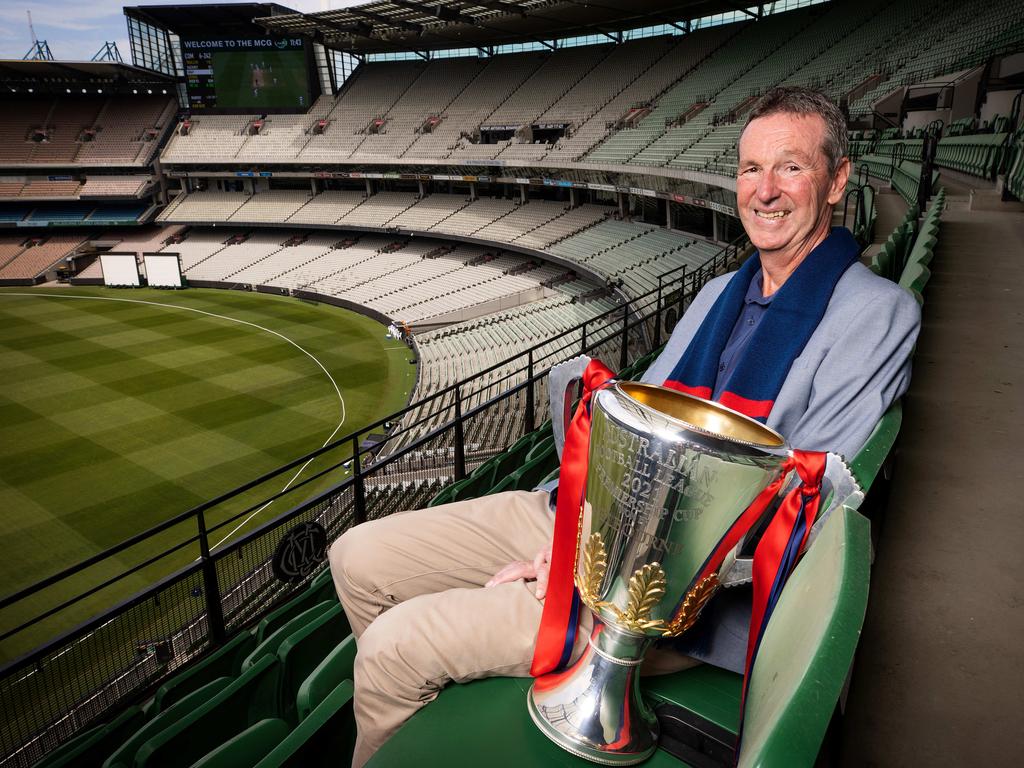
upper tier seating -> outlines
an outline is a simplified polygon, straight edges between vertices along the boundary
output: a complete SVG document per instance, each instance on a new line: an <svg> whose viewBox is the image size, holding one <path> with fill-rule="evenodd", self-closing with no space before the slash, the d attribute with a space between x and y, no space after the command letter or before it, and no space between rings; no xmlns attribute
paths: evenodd
<svg viewBox="0 0 1024 768"><path fill-rule="evenodd" d="M163 156L166 162L259 158L321 162L395 159L473 161L497 159L511 164L555 164L576 161L593 164L662 166L732 175L736 161L736 145L745 116L757 95L782 83L813 85L838 100L865 83L865 73L894 73L854 102L851 113L865 112L876 98L897 86L982 62L995 53L1019 48L1024 39L1024 10L1012 0L926 1L836 0L827 4L767 16L761 20L700 29L687 35L515 55L364 64L335 100L321 99L307 116L269 116L259 136L247 136L247 126L255 116L198 116L189 137L174 135ZM532 124L566 125L566 135L551 144L533 141ZM329 122L323 135L312 134L311 125L322 116ZM481 128L504 128L499 140L482 137Z"/></svg>
<svg viewBox="0 0 1024 768"><path fill-rule="evenodd" d="M43 199L64 198L135 197L141 194L152 181L149 175L88 176L84 181L74 180L29 179L24 181L12 181L0 182L0 198Z"/></svg>
<svg viewBox="0 0 1024 768"><path fill-rule="evenodd" d="M875 71L890 71L889 78L850 104L850 116L856 118L869 114L875 101L899 86L924 81L935 76L955 72L984 63L995 53L1018 50L1024 42L1024 7L1014 0L972 0L965 2L946 1L937 3L914 2L909 5L928 7L928 13L917 22L904 28L898 45L878 48Z"/></svg>
<svg viewBox="0 0 1024 768"><path fill-rule="evenodd" d="M142 193L151 181L151 177L144 175L133 175L129 176L88 176L79 190L79 197L117 197L136 196Z"/></svg>
<svg viewBox="0 0 1024 768"><path fill-rule="evenodd" d="M368 197L358 191L325 191L313 196L306 191L272 190L251 195L241 192L206 191L179 195L158 218L162 221L186 223L227 222L258 223L295 223L399 229L477 237L542 249L550 243L563 238L603 218L609 209L593 204L570 209L563 203L535 200L523 204L509 199L482 198L472 201L461 195L437 193L418 200L412 193L384 192Z"/></svg>
<svg viewBox="0 0 1024 768"><path fill-rule="evenodd" d="M35 165L116 166L141 166L150 163L159 145L159 139L177 111L176 101L170 96L69 96L54 98L17 99L11 102L5 101L8 116L0 124L0 166Z"/></svg>

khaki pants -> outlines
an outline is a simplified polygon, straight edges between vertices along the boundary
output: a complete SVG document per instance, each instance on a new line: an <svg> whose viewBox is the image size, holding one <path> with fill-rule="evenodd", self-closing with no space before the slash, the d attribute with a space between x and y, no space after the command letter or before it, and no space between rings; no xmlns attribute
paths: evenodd
<svg viewBox="0 0 1024 768"><path fill-rule="evenodd" d="M434 699L448 681L462 682L490 676L528 676L543 605L534 594L534 583L521 581L481 588L503 566L515 560L531 560L551 543L554 519L546 492L516 491L395 515L354 527L334 543L328 552L334 583L359 645L354 672L355 694L354 707L358 734L352 766L359 768L417 710ZM672 672L694 664L688 658L669 653L649 654L644 673ZM585 611L573 658L577 658L586 645L590 627L590 613Z"/></svg>

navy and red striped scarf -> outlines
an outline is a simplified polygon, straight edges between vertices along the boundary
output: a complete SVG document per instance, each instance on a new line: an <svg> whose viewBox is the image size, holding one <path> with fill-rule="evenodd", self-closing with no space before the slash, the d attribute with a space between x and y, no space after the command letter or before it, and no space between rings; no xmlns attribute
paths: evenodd
<svg viewBox="0 0 1024 768"><path fill-rule="evenodd" d="M835 287L842 275L859 256L859 246L846 228L834 227L827 238L809 254L777 292L749 342L743 355L717 400L722 404L762 422L766 421L794 361L801 353L823 317ZM705 399L710 399L715 388L720 359L742 309L750 282L761 268L760 255L755 253L742 266L713 305L685 352L663 385Z"/></svg>

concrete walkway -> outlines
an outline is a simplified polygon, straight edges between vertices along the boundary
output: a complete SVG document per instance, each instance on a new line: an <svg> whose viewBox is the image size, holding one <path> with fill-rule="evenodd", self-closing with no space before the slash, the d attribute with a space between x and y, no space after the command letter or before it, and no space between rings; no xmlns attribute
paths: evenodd
<svg viewBox="0 0 1024 768"><path fill-rule="evenodd" d="M967 202L958 195L945 213L925 295L924 323L915 359L914 378L905 405L898 463L874 566L868 614L853 673L843 730L842 766L1015 766L1024 760L1024 533L1024 214L967 210Z"/></svg>

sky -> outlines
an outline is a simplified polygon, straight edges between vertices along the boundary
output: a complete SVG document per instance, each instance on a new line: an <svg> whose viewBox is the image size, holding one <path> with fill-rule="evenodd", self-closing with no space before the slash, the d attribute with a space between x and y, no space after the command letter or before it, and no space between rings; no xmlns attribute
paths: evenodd
<svg viewBox="0 0 1024 768"><path fill-rule="evenodd" d="M157 3L116 0L0 0L0 59L21 59L33 46L26 12L30 11L37 38L47 41L56 60L89 60L101 49L106 41L115 41L124 60L131 64L126 23L122 8L126 5L135 6L170 4L201 4L201 0L167 0ZM366 0L276 0L282 5L302 12L312 12L349 6Z"/></svg>

